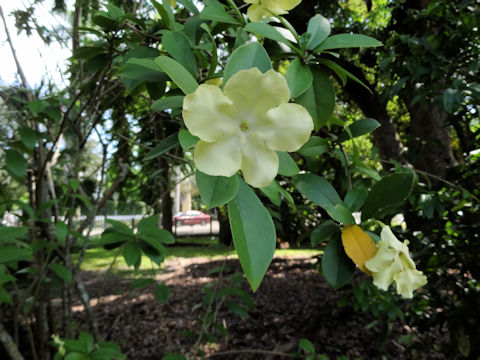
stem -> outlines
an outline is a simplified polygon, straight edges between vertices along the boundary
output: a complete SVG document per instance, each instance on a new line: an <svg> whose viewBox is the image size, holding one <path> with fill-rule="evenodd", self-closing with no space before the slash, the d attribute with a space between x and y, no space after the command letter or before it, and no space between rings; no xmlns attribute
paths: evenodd
<svg viewBox="0 0 480 360"><path fill-rule="evenodd" d="M0 343L2 343L5 349L9 355L12 360L23 360L24 358L20 352L17 346L10 335L6 330L1 322L0 323Z"/></svg>
<svg viewBox="0 0 480 360"><path fill-rule="evenodd" d="M233 0L227 0L227 1L232 9L234 10L237 15L239 19L242 23L243 25L245 24L245 20L242 14L236 5Z"/></svg>

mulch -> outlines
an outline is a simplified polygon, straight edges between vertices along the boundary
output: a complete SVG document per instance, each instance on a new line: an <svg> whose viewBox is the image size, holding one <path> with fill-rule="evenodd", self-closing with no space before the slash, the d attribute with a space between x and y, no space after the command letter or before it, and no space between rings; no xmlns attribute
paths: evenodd
<svg viewBox="0 0 480 360"><path fill-rule="evenodd" d="M210 332L219 338L217 343L210 338L201 341L199 349L204 352L206 358L219 359L257 359L278 360L292 358L293 353L301 353L298 346L300 339L306 338L314 344L317 354L325 354L330 360L344 355L346 359L447 359L446 355L434 349L431 338L424 336L400 321L393 324L392 332L384 346L379 345L385 330L381 325L369 327L375 319L371 314L355 311L350 300L353 295L350 288L336 291L318 274L315 265L316 259L306 258L282 258L273 260L259 289L253 294L244 278L241 288L252 297L254 306L248 313L248 318L242 318L225 305L234 298L226 298L216 303L220 304L214 311L216 322L226 328L228 334ZM120 276L85 273L83 277L92 298L100 330L107 340L119 344L129 359L140 360L162 359L166 352L187 354L197 340L191 334L199 334L208 307L201 305L206 293L205 288L219 281L225 286L232 275L242 270L237 259L211 260L204 258L182 258L168 260L156 278L167 284L170 290L169 302L163 305L155 298L153 285L143 289L132 289L130 280ZM78 324L87 324L81 306L77 306L75 314ZM413 342L407 345L398 340L405 335L412 335ZM220 273L210 270L225 267L220 280ZM360 281L363 275L358 273L355 280Z"/></svg>

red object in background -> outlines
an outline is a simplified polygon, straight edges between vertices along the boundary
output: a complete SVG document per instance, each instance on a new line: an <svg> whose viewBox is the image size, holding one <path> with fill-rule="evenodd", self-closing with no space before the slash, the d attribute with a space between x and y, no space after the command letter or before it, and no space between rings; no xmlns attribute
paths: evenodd
<svg viewBox="0 0 480 360"><path fill-rule="evenodd" d="M177 225L179 226L184 225L192 225L199 224L204 225L211 222L211 216L196 210L189 210L191 211L177 213L173 218L173 222Z"/></svg>

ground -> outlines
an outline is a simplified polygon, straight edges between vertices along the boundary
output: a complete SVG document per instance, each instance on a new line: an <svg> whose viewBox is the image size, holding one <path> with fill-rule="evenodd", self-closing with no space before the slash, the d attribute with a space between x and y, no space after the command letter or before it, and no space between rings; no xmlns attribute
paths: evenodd
<svg viewBox="0 0 480 360"><path fill-rule="evenodd" d="M399 340L403 335L416 335L414 330L400 322L394 323L392 334L384 347L379 350L379 341L385 330L380 326L367 327L374 319L370 314L355 311L349 301L352 295L348 287L342 291L333 290L315 268L316 259L306 256L291 258L275 258L259 288L254 294L244 279L241 286L252 297L254 305L246 319L234 314L226 305L231 298L221 300L215 315L216 321L227 329L229 335L218 335L219 343L201 341L199 349L205 353L207 358L222 359L288 359L294 353L299 351L298 343L301 338L309 339L314 345L318 354L326 354L331 360L343 355L349 359L447 359L442 354L433 350L433 345L418 337L413 344L421 344L426 353L419 355L411 345L407 347ZM203 257L188 258L170 258L165 262L163 271L155 277L167 284L170 290L170 300L164 305L155 299L153 285L140 290L131 289L131 280L117 274L99 275L99 271L85 272L84 279L92 298L101 333L106 334L107 340L119 343L129 359L142 360L161 359L166 350L176 353L186 353L194 344L197 337L188 337L199 332L207 307L200 305L205 295L204 287L219 279L219 274L211 269L224 268L222 278L226 281L241 269L237 259L211 259ZM86 323L82 307L77 305L76 318L81 325ZM102 292L99 305L95 298ZM360 282L363 276L360 272L356 277Z"/></svg>

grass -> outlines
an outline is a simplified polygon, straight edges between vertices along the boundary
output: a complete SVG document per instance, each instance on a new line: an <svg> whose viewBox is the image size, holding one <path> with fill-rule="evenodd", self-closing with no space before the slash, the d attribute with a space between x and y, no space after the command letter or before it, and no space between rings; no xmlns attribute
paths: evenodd
<svg viewBox="0 0 480 360"><path fill-rule="evenodd" d="M166 258L179 258L206 257L212 259L227 256L232 256L236 257L236 251L218 242L218 238L212 239L209 237L190 238L178 239L176 242L182 245L178 246L171 246L167 247ZM107 270L111 265L113 270L118 271L130 271L134 268L128 268L121 254L121 249L107 250L100 248L87 249L81 268L87 271ZM315 256L321 252L317 249L277 249L275 253L275 257L290 258L310 256ZM150 271L158 267L147 257L143 255L140 267L141 271Z"/></svg>

